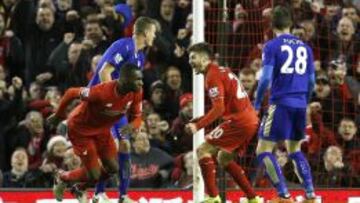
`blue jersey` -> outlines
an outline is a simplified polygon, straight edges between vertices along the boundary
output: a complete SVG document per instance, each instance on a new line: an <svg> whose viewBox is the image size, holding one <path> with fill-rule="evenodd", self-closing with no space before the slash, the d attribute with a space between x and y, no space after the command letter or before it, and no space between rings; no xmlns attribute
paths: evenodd
<svg viewBox="0 0 360 203"><path fill-rule="evenodd" d="M263 50L263 75L268 75L271 83L270 104L279 104L291 107L300 108L306 108L309 93L312 89L311 84L313 84L314 76L313 54L310 47L295 36L288 34L283 34L266 43ZM258 97L255 106L259 105Z"/></svg>
<svg viewBox="0 0 360 203"><path fill-rule="evenodd" d="M130 63L135 64L143 70L145 58L145 54L141 51L135 52L135 46L133 38L123 38L114 42L106 51L103 55L98 64L96 70L93 77L89 83L88 88L95 85L101 83L100 76L100 72L104 67L105 63L108 63L114 66L115 70L111 74L113 80L119 78L120 70L121 66L126 63Z"/></svg>

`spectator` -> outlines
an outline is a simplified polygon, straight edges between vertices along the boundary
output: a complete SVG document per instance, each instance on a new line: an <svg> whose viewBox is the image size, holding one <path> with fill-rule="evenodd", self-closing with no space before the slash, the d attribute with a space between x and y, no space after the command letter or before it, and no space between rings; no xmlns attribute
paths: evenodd
<svg viewBox="0 0 360 203"><path fill-rule="evenodd" d="M171 148L174 156L175 155L176 155L184 153L192 150L193 146L193 140L192 135L185 132L185 124L186 124L192 119L193 109L193 98L191 93L184 93L180 98L180 111L178 116L173 122L171 128L169 132L169 135L171 139Z"/></svg>
<svg viewBox="0 0 360 203"><path fill-rule="evenodd" d="M154 111L160 115L161 115L162 118L166 118L170 117L170 114L171 113L167 112L167 108L165 108L165 86L163 82L159 80L152 83L152 84L150 88L150 101L149 101L152 106Z"/></svg>
<svg viewBox="0 0 360 203"><path fill-rule="evenodd" d="M3 187L10 187L19 188L26 187L27 181L29 175L28 170L28 157L25 149L23 148L17 148L13 153L11 157L11 170L7 172L4 173L4 178Z"/></svg>
<svg viewBox="0 0 360 203"><path fill-rule="evenodd" d="M351 180L349 180L355 177L350 177L348 176L350 173L348 164L344 163L343 160L343 153L339 147L335 146L331 146L329 147L328 147L324 155L323 160L324 161L323 166L323 170L320 172L318 177L317 177L313 179L317 181L317 186L323 186L342 187L348 187Z"/></svg>
<svg viewBox="0 0 360 203"><path fill-rule="evenodd" d="M324 126L322 119L322 105L318 102L313 102L308 105L307 112L307 116L306 123L307 121L306 133L306 137L302 145L302 151L307 153L308 160L314 164L318 161L323 150L332 145L337 145L336 139L334 133L330 130Z"/></svg>
<svg viewBox="0 0 360 203"><path fill-rule="evenodd" d="M63 136L58 135L53 137L52 137L47 144L47 149L45 157L39 169L43 172L43 173L48 174L49 178L52 178L52 174L63 167L64 158L67 146L68 146L68 142L66 140Z"/></svg>
<svg viewBox="0 0 360 203"><path fill-rule="evenodd" d="M42 155L45 150L47 142L49 138L48 132L45 129L44 125L43 116L39 112L35 111L31 111L26 114L25 120L21 122L17 128L13 130L8 133L10 146L9 146L11 153L16 147L21 147L25 148L28 154L29 158L29 168L30 170L38 168L42 162Z"/></svg>
<svg viewBox="0 0 360 203"><path fill-rule="evenodd" d="M332 36L332 40L330 44L330 52L329 59L337 58L339 56L343 57L348 67L351 67L347 70L349 75L354 75L355 71L351 68L355 67L356 62L359 57L360 47L360 38L358 38L355 34L355 29L354 24L350 18L346 17L342 17L338 23L335 36Z"/></svg>
<svg viewBox="0 0 360 203"><path fill-rule="evenodd" d="M255 96L254 94L256 90L256 76L255 72L251 69L249 68L245 68L241 70L239 74L239 79L241 83L248 95L251 101L253 101Z"/></svg>
<svg viewBox="0 0 360 203"><path fill-rule="evenodd" d="M24 58L23 47L21 41L16 37L12 31L6 30L6 22L3 15L1 13L0 16L0 65L2 66L3 70L7 72L8 79L12 78L16 76L23 78L24 76Z"/></svg>
<svg viewBox="0 0 360 203"><path fill-rule="evenodd" d="M73 170L81 167L81 161L80 157L77 156L74 152L73 148L71 147L67 149L64 155L63 165L63 169L67 171L69 170Z"/></svg>
<svg viewBox="0 0 360 203"><path fill-rule="evenodd" d="M89 51L90 53L90 57L91 57L98 54L102 54L110 44L109 41L105 40L105 37L103 32L101 28L101 25L99 21L89 21L85 23L84 38L83 42L82 40L83 48Z"/></svg>
<svg viewBox="0 0 360 203"><path fill-rule="evenodd" d="M131 177L130 187L135 188L163 188L168 186L170 173L172 169L173 165L173 158L165 152L157 148L150 146L148 135L145 133L139 133L132 144L134 150L132 150Z"/></svg>
<svg viewBox="0 0 360 203"><path fill-rule="evenodd" d="M351 5L344 6L341 11L341 15L342 17L346 17L352 20L352 21L354 25L355 30L355 34L359 36L360 32L360 18L357 10L356 7L350 4Z"/></svg>
<svg viewBox="0 0 360 203"><path fill-rule="evenodd" d="M324 125L330 129L330 130L334 131L335 128L334 123L339 122L343 115L343 108L344 104L342 100L339 100L340 96L338 91L331 89L328 77L325 75L318 75L316 79L316 81L314 95L312 98L312 101L316 101L320 102L322 108Z"/></svg>
<svg viewBox="0 0 360 203"><path fill-rule="evenodd" d="M347 156L350 152L354 150L359 149L360 145L359 144L359 140L357 137L357 127L355 124L354 120L344 117L340 122L338 129L338 135L337 137L339 145L342 147L344 154L344 156Z"/></svg>
<svg viewBox="0 0 360 203"><path fill-rule="evenodd" d="M161 149L169 153L173 152L172 151L171 145L166 135L169 128L169 124L165 120L161 120L160 115L156 113L151 113L147 116L146 120L146 124L149 135L150 142L152 147L156 147Z"/></svg>
<svg viewBox="0 0 360 203"><path fill-rule="evenodd" d="M20 33L19 37L22 41L24 45L25 55L25 70L26 84L28 85L41 73L46 73L50 72L49 68L46 65L47 60L52 50L57 46L60 41L63 34L59 29L62 27L55 25L55 21L54 10L48 7L39 7L36 11L36 16L35 20L31 17L25 18L27 21L24 26L19 26L19 30L14 33ZM32 2L21 1L18 6L26 9L18 12L28 13L32 11L32 6L26 5Z"/></svg>
<svg viewBox="0 0 360 203"><path fill-rule="evenodd" d="M164 74L164 76L163 80L165 84L165 95L166 93L165 100L167 104L166 107L167 112L170 112L169 117L163 118L165 119L169 122L177 117L179 110L179 99L183 92L182 86L181 73L178 67L173 66L169 66Z"/></svg>

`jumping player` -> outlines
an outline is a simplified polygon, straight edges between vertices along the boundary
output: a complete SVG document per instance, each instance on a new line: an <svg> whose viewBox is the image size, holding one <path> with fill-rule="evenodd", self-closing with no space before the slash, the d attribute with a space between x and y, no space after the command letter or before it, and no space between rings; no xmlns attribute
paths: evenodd
<svg viewBox="0 0 360 203"><path fill-rule="evenodd" d="M200 129L209 125L214 121L220 118L224 121L213 130L213 131L206 135L206 140L197 150L197 154L204 181L208 191L208 197L206 197L204 203L220 203L221 201L216 183L216 171L215 161L212 157L217 156L218 161L233 178L245 193L250 203L260 202L255 193L242 168L232 159L237 155L238 151L244 149L256 133L258 125L258 118L245 91L236 75L231 72L229 68L220 67L212 62L213 54L207 43L199 43L189 47L189 63L197 74L204 74L206 79L206 89L212 102L212 107L207 114L189 123L185 126L185 130L190 133L194 134Z"/></svg>
<svg viewBox="0 0 360 203"><path fill-rule="evenodd" d="M68 118L68 135L74 149L75 154L81 158L83 167L70 171L59 171L55 177L56 182L53 189L56 199L61 201L66 187L66 183L71 183L82 182L81 187L76 191L83 191L91 184L95 183L100 180L105 180L111 175L117 173L118 167L115 143L109 131L110 127L115 124L118 120L129 112L133 122L126 125L121 128L121 133L132 133L141 126L141 117L142 87L143 83L141 70L136 65L130 64L126 64L122 66L119 79L97 85L90 88L71 88L67 90L56 112L48 118L48 124L57 125L61 120L65 118L66 107L72 100L79 97L82 101L70 114ZM82 202L87 201L81 198L82 194L74 194Z"/></svg>
<svg viewBox="0 0 360 203"><path fill-rule="evenodd" d="M304 132L306 124L306 107L313 89L315 79L313 60L313 54L311 48L298 38L290 34L290 28L292 24L291 14L287 8L280 6L276 6L273 11L272 26L276 37L265 44L263 51L263 71L260 79L255 102L255 109L259 111L263 97L269 83L271 82L270 99L268 113L263 119L259 131L259 140L257 148L257 158L260 164L264 164L267 175L272 183L277 188L278 197L272 201L284 203L293 202L288 191L281 169L277 161L272 152L277 142L284 141L290 158L293 162L295 166L295 171L305 190L306 198L305 203L315 202L315 196L311 172L308 162L301 151L301 141L304 137Z"/></svg>
<svg viewBox="0 0 360 203"><path fill-rule="evenodd" d="M116 41L108 48L98 63L96 71L88 86L90 87L97 84L119 78L119 71L121 66L125 63L132 63L143 69L144 65L145 56L142 50L148 46L152 46L155 37L156 29L156 21L147 17L140 17L135 21L133 37L123 38ZM123 116L111 129L111 133L118 144L118 159L120 183L118 188L119 192L119 197L122 203L130 203L134 202L127 196L127 190L129 185L131 168L130 159L130 151L131 149L128 134L121 134L119 130L120 128L128 123L126 116ZM105 194L105 182L101 181L96 185L95 194L93 198L93 203L97 203L101 199L106 202L110 201ZM131 14L131 9L122 5L122 10L128 9ZM119 5L114 9L118 9Z"/></svg>

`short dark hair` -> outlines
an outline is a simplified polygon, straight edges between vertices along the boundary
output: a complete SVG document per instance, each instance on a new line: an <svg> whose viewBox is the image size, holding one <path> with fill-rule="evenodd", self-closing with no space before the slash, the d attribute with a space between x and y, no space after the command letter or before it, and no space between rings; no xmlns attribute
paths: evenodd
<svg viewBox="0 0 360 203"><path fill-rule="evenodd" d="M202 43L198 43L194 44L188 48L188 53L193 52L202 53L207 55L208 57L212 59L213 57L213 51L209 44L205 42L200 42Z"/></svg>
<svg viewBox="0 0 360 203"><path fill-rule="evenodd" d="M131 63L127 63L123 65L120 69L120 77L124 77L126 78L131 77L134 73L136 71L140 71L141 69L136 65Z"/></svg>
<svg viewBox="0 0 360 203"><path fill-rule="evenodd" d="M290 11L287 7L281 6L277 6L273 9L272 16L272 27L276 29L281 30L291 27L293 23L292 18Z"/></svg>
<svg viewBox="0 0 360 203"><path fill-rule="evenodd" d="M140 16L135 22L134 27L134 34L138 35L143 34L144 34L147 29L152 25L157 25L157 21L149 17Z"/></svg>

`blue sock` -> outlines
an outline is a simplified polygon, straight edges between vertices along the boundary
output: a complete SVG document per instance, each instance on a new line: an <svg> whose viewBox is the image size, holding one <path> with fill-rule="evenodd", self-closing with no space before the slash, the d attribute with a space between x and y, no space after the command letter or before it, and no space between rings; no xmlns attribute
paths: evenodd
<svg viewBox="0 0 360 203"><path fill-rule="evenodd" d="M97 194L105 192L105 181L99 181L95 186L95 195L97 195Z"/></svg>
<svg viewBox="0 0 360 203"><path fill-rule="evenodd" d="M308 198L315 198L314 188L313 185L311 171L309 164L307 160L301 151L297 151L297 152L289 154L289 157L292 159L295 166L296 173L305 190L306 196Z"/></svg>
<svg viewBox="0 0 360 203"><path fill-rule="evenodd" d="M279 196L282 197L286 198L290 197L287 186L286 187L285 179L282 173L281 168L273 154L269 152L263 152L258 155L257 158L259 164L263 163L265 166L266 173L272 183L276 188Z"/></svg>
<svg viewBox="0 0 360 203"><path fill-rule="evenodd" d="M120 181L119 188L120 197L125 195L127 194L127 190L129 186L130 181L131 165L130 154L128 153L124 153L120 152L122 153L118 153L119 172L119 177Z"/></svg>

